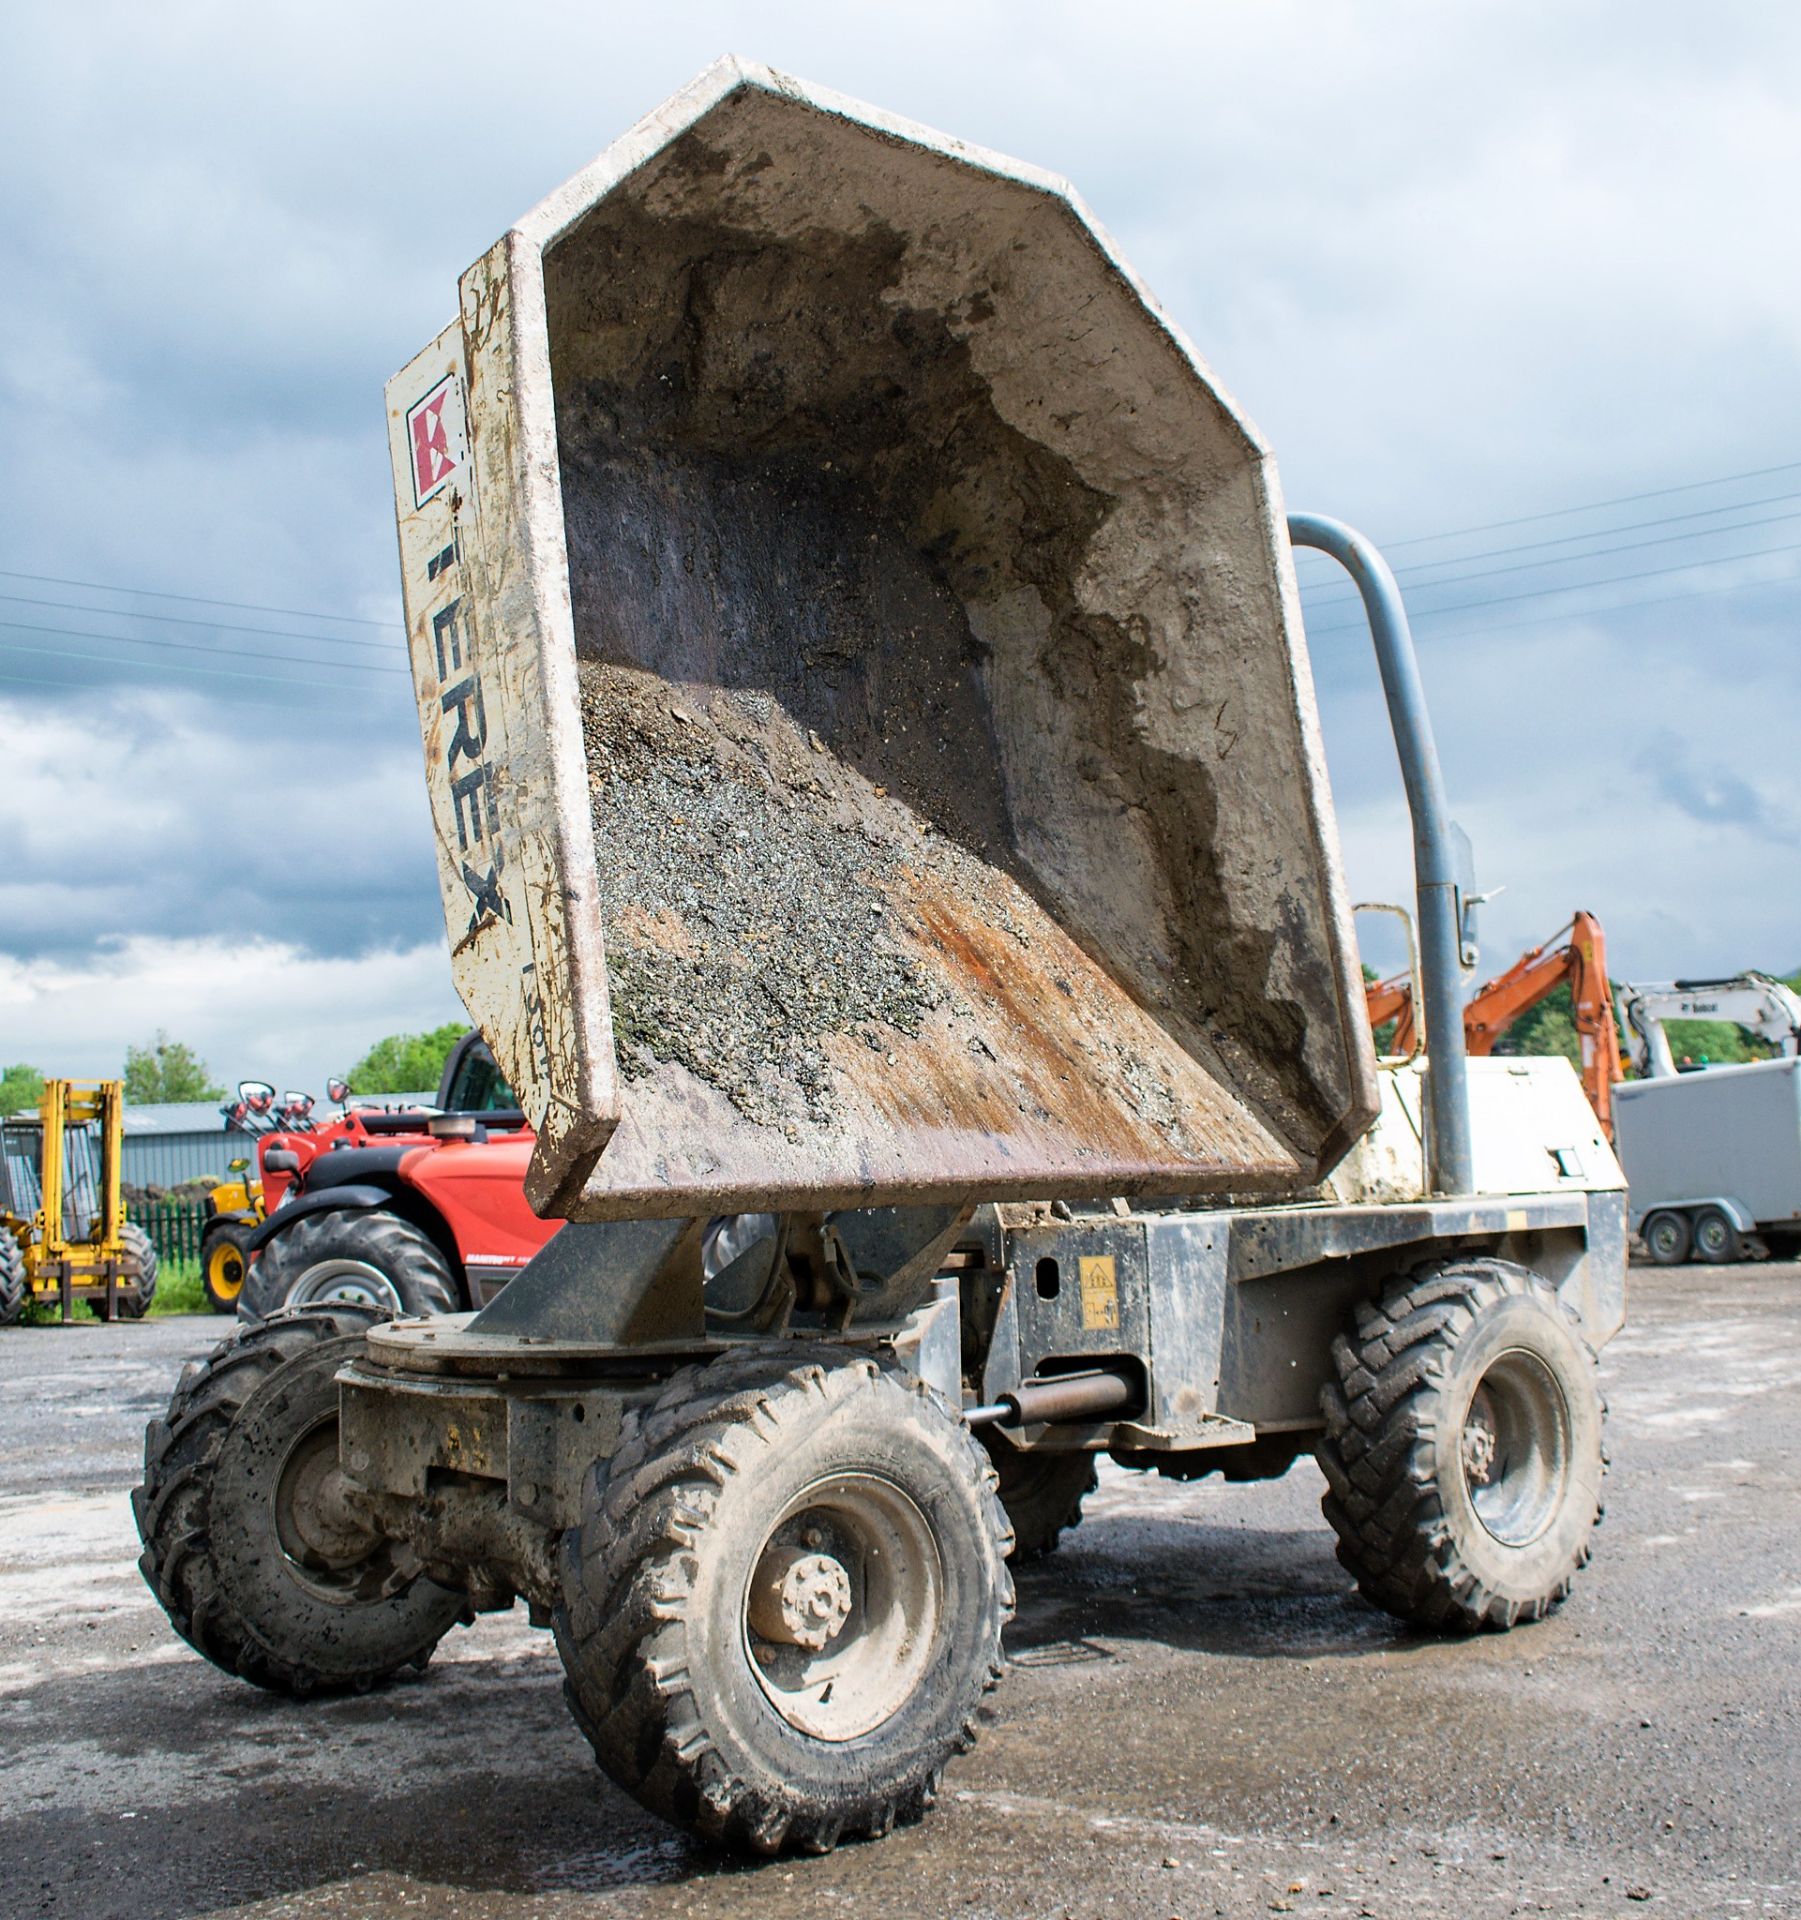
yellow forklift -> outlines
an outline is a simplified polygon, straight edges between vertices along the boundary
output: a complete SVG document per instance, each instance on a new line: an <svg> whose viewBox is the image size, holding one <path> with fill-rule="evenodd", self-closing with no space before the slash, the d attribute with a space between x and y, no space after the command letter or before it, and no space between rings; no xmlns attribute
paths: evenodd
<svg viewBox="0 0 1801 1920"><path fill-rule="evenodd" d="M38 1112L0 1121L0 1326L17 1322L28 1304L57 1303L64 1323L72 1321L77 1303L85 1303L103 1320L141 1318L149 1308L156 1286L158 1256L147 1233L127 1220L121 1194L122 1084L116 1080L87 1083L54 1078L46 1082Z"/></svg>

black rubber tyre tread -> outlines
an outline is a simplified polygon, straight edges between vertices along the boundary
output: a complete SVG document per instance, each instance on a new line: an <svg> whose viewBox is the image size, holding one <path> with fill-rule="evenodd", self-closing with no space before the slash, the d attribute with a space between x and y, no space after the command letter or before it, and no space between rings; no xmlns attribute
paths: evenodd
<svg viewBox="0 0 1801 1920"><path fill-rule="evenodd" d="M1698 1210L1693 1219L1691 1241L1691 1259L1701 1264L1718 1266L1736 1263L1743 1258L1743 1238L1730 1216L1721 1208L1707 1207ZM1719 1254L1710 1253L1702 1243L1703 1228L1717 1221L1723 1229L1725 1237Z"/></svg>
<svg viewBox="0 0 1801 1920"><path fill-rule="evenodd" d="M135 1282L135 1293L121 1293L118 1298L118 1311L120 1319L139 1319L146 1315L154 1298L160 1263L156 1249L145 1229L129 1221L122 1226L121 1235L125 1262L129 1275ZM96 1313L102 1313L102 1305L96 1304Z"/></svg>
<svg viewBox="0 0 1801 1920"><path fill-rule="evenodd" d="M1089 1452L1022 1451L1001 1440L983 1442L997 1473L999 1497L1013 1531L1014 1545L1009 1560L1016 1565L1041 1559L1054 1552L1063 1533L1081 1524L1083 1499L1097 1486L1096 1454Z"/></svg>
<svg viewBox="0 0 1801 1920"><path fill-rule="evenodd" d="M564 1597L553 1623L566 1674L566 1697L603 1770L646 1808L722 1847L764 1854L830 1851L843 1837L877 1837L920 1818L934 1801L945 1759L975 1744L977 1704L1003 1676L1001 1635L1013 1612L1014 1593L1005 1562L1013 1541L988 1455L936 1392L886 1359L829 1345L750 1346L675 1375L653 1403L628 1412L619 1448L587 1476L581 1522L563 1535ZM773 1447L877 1379L919 1398L942 1422L946 1444L967 1449L967 1468L995 1559L987 1617L953 1622L959 1640L986 1639L979 1657L980 1684L944 1752L926 1756L910 1778L877 1790L851 1766L830 1810L809 1809L783 1781L751 1782L734 1773L718 1749L689 1684L686 1604L694 1595L700 1545L722 1492L743 1468L733 1451L750 1453L752 1434ZM942 1666L933 1682L940 1693L948 1681Z"/></svg>
<svg viewBox="0 0 1801 1920"><path fill-rule="evenodd" d="M132 1494L133 1513L144 1546L138 1568L181 1637L214 1665L266 1689L298 1697L349 1690L364 1691L406 1668L423 1671L441 1634L468 1612L446 1603L447 1618L424 1642L391 1661L345 1678L328 1678L267 1648L235 1610L220 1585L216 1546L209 1529L213 1474L222 1448L245 1405L285 1367L314 1353L323 1343L360 1336L388 1315L353 1304L306 1307L232 1334L203 1360L185 1366L166 1416L153 1420L146 1429L144 1479Z"/></svg>
<svg viewBox="0 0 1801 1920"><path fill-rule="evenodd" d="M1595 1355L1582 1338L1577 1318L1546 1281L1515 1264L1479 1256L1417 1269L1377 1302L1358 1305L1351 1329L1332 1346L1338 1380L1323 1387L1320 1405L1326 1429L1315 1450L1329 1487L1321 1508L1337 1536L1337 1555L1367 1600L1415 1624L1444 1632L1501 1630L1544 1617L1569 1594L1575 1575L1590 1559L1593 1529L1605 1512L1600 1485L1609 1464L1604 1438L1605 1404L1595 1380ZM1568 1330L1586 1365L1600 1435L1593 1515L1571 1552L1537 1594L1524 1599L1494 1591L1471 1569L1459 1544L1438 1476L1439 1422L1457 1344L1500 1302L1527 1297ZM1579 1482L1570 1488L1572 1501L1586 1497Z"/></svg>
<svg viewBox="0 0 1801 1920"><path fill-rule="evenodd" d="M255 1323L287 1309L290 1292L310 1268L333 1254L362 1260L382 1271L396 1291L402 1315L450 1314L463 1310L457 1281L442 1251L422 1229L382 1207L366 1209L334 1208L302 1216L265 1243L248 1273L236 1307L240 1319Z"/></svg>
<svg viewBox="0 0 1801 1920"><path fill-rule="evenodd" d="M0 1327L13 1325L19 1321L30 1299L23 1250L10 1230L0 1225Z"/></svg>
<svg viewBox="0 0 1801 1920"><path fill-rule="evenodd" d="M202 1236L200 1248L200 1266L202 1290L211 1310L222 1315L234 1315L242 1296L244 1281L234 1295L226 1296L215 1292L210 1275L210 1262L214 1248L221 1242L227 1242L237 1248L247 1282L250 1263L244 1244L254 1230L253 1223L229 1219L210 1222Z"/></svg>
<svg viewBox="0 0 1801 1920"><path fill-rule="evenodd" d="M1654 1264L1664 1267L1673 1267L1687 1263L1693 1255L1692 1223L1681 1213L1672 1209L1657 1209L1646 1219L1642 1237L1649 1255ZM1671 1257L1664 1257L1658 1250L1650 1231L1657 1223L1666 1219L1674 1222L1680 1231L1680 1239L1672 1244L1674 1250Z"/></svg>

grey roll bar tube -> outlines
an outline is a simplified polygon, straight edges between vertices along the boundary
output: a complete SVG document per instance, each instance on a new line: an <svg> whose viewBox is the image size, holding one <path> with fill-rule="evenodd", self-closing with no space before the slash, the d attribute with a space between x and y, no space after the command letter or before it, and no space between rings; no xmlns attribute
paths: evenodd
<svg viewBox="0 0 1801 1920"><path fill-rule="evenodd" d="M1290 542L1327 553L1348 570L1362 597L1376 653L1412 822L1427 1061L1428 1187L1434 1194L1459 1195L1475 1192L1462 999L1460 910L1457 863L1441 770L1409 625L1398 585L1376 546L1348 526L1325 516L1294 514L1287 520Z"/></svg>

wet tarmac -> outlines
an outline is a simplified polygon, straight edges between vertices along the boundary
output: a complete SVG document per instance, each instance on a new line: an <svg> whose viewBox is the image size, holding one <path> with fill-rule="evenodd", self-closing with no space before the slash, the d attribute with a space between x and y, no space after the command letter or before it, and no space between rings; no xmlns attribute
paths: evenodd
<svg viewBox="0 0 1801 1920"><path fill-rule="evenodd" d="M467 1920L833 1915L1065 1920L1188 1920L1219 1915L1801 1914L1801 1266L1634 1271L1631 1324L1605 1357L1614 1474L1596 1561L1556 1617L1510 1636L1447 1644L1414 1638L1355 1600L1333 1557L1310 1463L1273 1485L1177 1487L1107 1469L1086 1523L1053 1560L1026 1572L996 1717L923 1826L825 1858L749 1866L719 1860L654 1823L600 1778L563 1706L554 1649L516 1613L452 1635L424 1679L367 1697L296 1706L213 1671L176 1640L138 1578L128 1501L143 1422L218 1325L197 1320L0 1334L0 1915L130 1920L209 1914Z"/></svg>

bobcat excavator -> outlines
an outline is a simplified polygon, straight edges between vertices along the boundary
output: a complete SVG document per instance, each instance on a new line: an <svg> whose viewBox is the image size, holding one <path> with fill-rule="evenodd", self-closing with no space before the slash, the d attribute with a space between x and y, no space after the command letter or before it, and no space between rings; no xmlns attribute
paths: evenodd
<svg viewBox="0 0 1801 1920"><path fill-rule="evenodd" d="M1613 1091L1622 1076L1621 1052L1607 975L1604 931L1594 915L1578 909L1564 928L1480 988L1463 1009L1466 1046L1469 1055L1489 1056L1512 1025L1566 982L1570 988L1581 1051L1580 1074L1585 1092L1610 1140L1614 1137ZM1372 1030L1395 1021L1390 1053L1411 1058L1422 1043L1416 1028L1412 975L1402 974L1367 984L1366 1001Z"/></svg>

